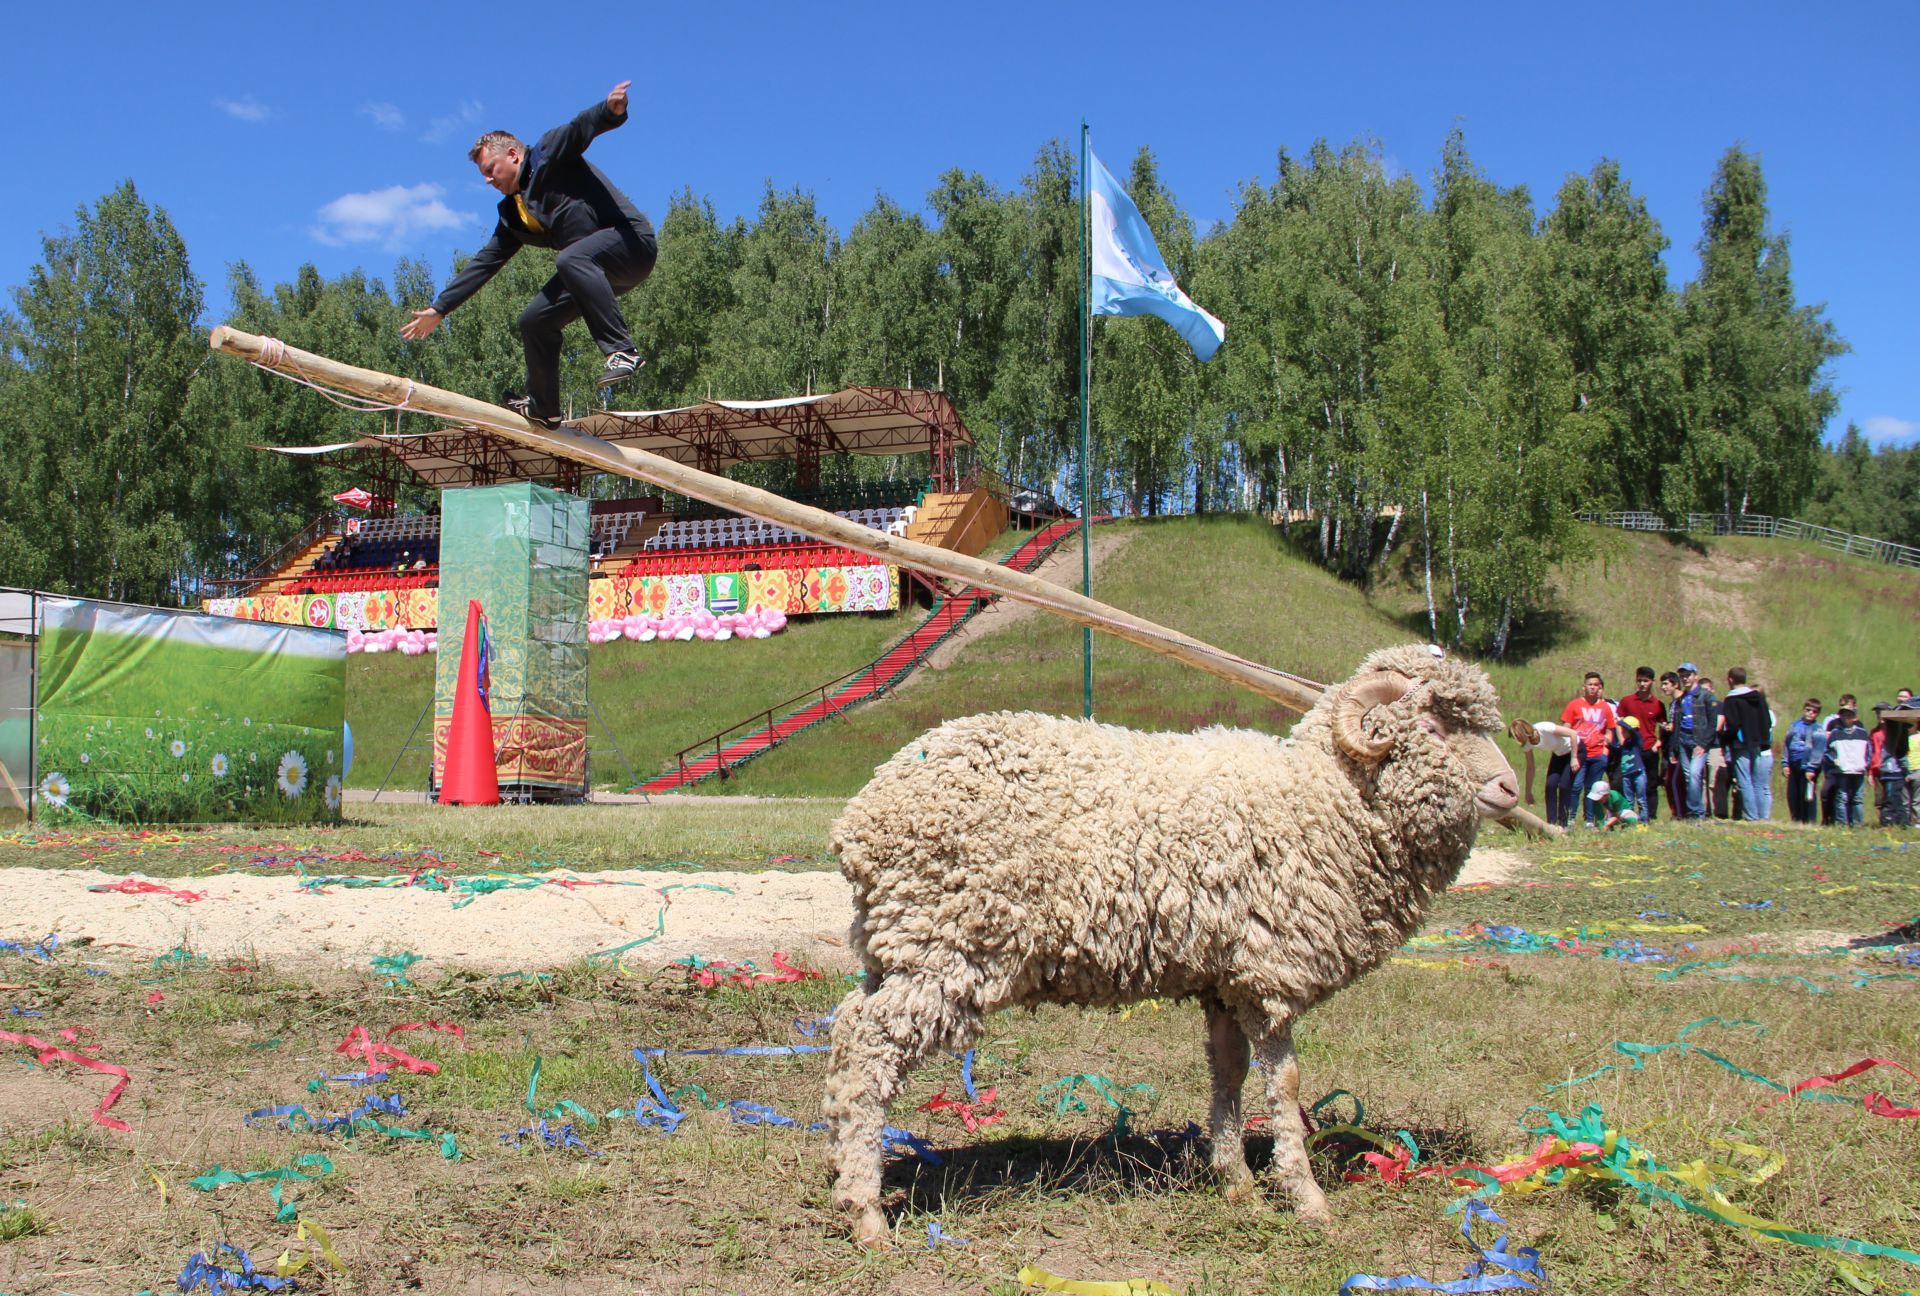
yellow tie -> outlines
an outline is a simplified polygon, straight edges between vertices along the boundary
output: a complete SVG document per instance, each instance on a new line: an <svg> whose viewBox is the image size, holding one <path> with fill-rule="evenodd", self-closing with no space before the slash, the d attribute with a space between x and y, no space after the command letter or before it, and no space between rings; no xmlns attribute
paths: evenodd
<svg viewBox="0 0 1920 1296"><path fill-rule="evenodd" d="M525 226L533 232L545 232L545 228L533 215L527 205L522 194L516 193L514 197L519 216Z"/></svg>

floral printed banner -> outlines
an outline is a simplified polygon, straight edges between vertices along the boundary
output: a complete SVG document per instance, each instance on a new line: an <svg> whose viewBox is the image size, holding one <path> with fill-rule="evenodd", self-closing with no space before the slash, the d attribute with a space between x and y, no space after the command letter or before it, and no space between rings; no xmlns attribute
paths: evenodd
<svg viewBox="0 0 1920 1296"><path fill-rule="evenodd" d="M344 759L345 639L336 633L78 600L43 599L36 757L39 809L50 822L184 823L335 820L339 816Z"/></svg>
<svg viewBox="0 0 1920 1296"><path fill-rule="evenodd" d="M365 619L367 592L350 592L332 596L335 601L334 618L336 628L344 630L359 630L364 631L368 628Z"/></svg>

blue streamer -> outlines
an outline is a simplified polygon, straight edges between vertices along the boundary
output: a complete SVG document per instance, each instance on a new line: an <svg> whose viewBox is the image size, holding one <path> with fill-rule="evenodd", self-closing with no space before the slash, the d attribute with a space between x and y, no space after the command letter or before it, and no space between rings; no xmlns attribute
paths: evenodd
<svg viewBox="0 0 1920 1296"><path fill-rule="evenodd" d="M296 1288L293 1279L276 1278L258 1272L246 1251L223 1242L217 1244L214 1251L215 1260L209 1260L205 1253L195 1252L177 1278L179 1292L186 1293L203 1284L215 1296L224 1289L237 1291L258 1290L271 1292ZM215 1261L224 1253L237 1257L238 1269L225 1268Z"/></svg>
<svg viewBox="0 0 1920 1296"><path fill-rule="evenodd" d="M1341 1286L1340 1291L1421 1290L1449 1293L1453 1296L1509 1290L1535 1290L1548 1279L1536 1248L1526 1247L1510 1249L1506 1233L1500 1234L1490 1247L1483 1248L1473 1240L1471 1229L1476 1219L1484 1219L1496 1226L1505 1227L1505 1221L1482 1201L1468 1199L1460 1233L1480 1257L1466 1267L1464 1278L1443 1283L1413 1274L1388 1277L1365 1274L1351 1275ZM1489 1273L1489 1266L1508 1271L1504 1273Z"/></svg>
<svg viewBox="0 0 1920 1296"><path fill-rule="evenodd" d="M634 1048L632 1052L635 1058L642 1060L664 1056L783 1056L819 1053L831 1051L831 1045L769 1045L765 1046L742 1046L736 1047L675 1050L655 1046Z"/></svg>
<svg viewBox="0 0 1920 1296"><path fill-rule="evenodd" d="M257 1121L278 1120L288 1130L303 1129L311 1132L326 1133L342 1129L350 1130L360 1119L378 1114L399 1117L407 1116L403 1096L396 1093L385 1096L375 1094L343 1116L316 1118L300 1103L257 1109L243 1117L243 1124L252 1125Z"/></svg>
<svg viewBox="0 0 1920 1296"><path fill-rule="evenodd" d="M943 1230L937 1221L928 1221L928 1238L927 1245L929 1250L937 1250L942 1243L960 1246L970 1245L970 1240L958 1237Z"/></svg>
<svg viewBox="0 0 1920 1296"><path fill-rule="evenodd" d="M571 1122L564 1124L557 1130L552 1129L545 1118L537 1120L532 1127L524 1127L499 1135L501 1144L518 1148L526 1137L537 1136L548 1148L555 1149L569 1148L578 1150L594 1157L599 1157L603 1154L591 1148L578 1137Z"/></svg>
<svg viewBox="0 0 1920 1296"><path fill-rule="evenodd" d="M643 1075L651 1096L639 1098L632 1113L637 1124L660 1129L662 1133L671 1135L687 1118L687 1113L670 1099L648 1066L642 1050L635 1050L635 1055L642 1065Z"/></svg>
<svg viewBox="0 0 1920 1296"><path fill-rule="evenodd" d="M0 940L0 949L9 950L30 958L37 958L43 961L50 961L60 942L57 934L49 933L45 938L31 946L7 940Z"/></svg>
<svg viewBox="0 0 1920 1296"><path fill-rule="evenodd" d="M911 1154L931 1166L938 1167L944 1165L944 1160L927 1141L903 1129L884 1125L882 1137L884 1149L897 1154Z"/></svg>
<svg viewBox="0 0 1920 1296"><path fill-rule="evenodd" d="M798 1122L794 1118L782 1115L770 1106L741 1099L733 1099L726 1105L731 1121L738 1124L789 1127L797 1126Z"/></svg>
<svg viewBox="0 0 1920 1296"><path fill-rule="evenodd" d="M804 1037L813 1038L828 1030L837 1018L837 1009L808 1021L795 1019L794 1024L795 1030Z"/></svg>

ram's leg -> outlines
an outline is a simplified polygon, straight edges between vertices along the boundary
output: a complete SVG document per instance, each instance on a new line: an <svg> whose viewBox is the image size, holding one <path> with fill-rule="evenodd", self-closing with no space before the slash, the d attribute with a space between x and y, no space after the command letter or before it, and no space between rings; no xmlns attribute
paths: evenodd
<svg viewBox="0 0 1920 1296"><path fill-rule="evenodd" d="M1203 1000L1207 1030L1207 1056L1210 1067L1212 1092L1209 1119L1212 1167L1220 1179L1227 1199L1237 1201L1253 1196L1256 1186L1244 1154L1242 1094L1249 1062L1249 1042L1236 1017L1218 1000L1210 997Z"/></svg>
<svg viewBox="0 0 1920 1296"><path fill-rule="evenodd" d="M1299 1221L1314 1228L1324 1228L1332 1221L1326 1199L1313 1177L1305 1143L1306 1131L1299 1104L1299 1062L1291 1037L1291 1022L1282 1022L1256 1039L1256 1053L1265 1075L1274 1141L1271 1175L1292 1200Z"/></svg>
<svg viewBox="0 0 1920 1296"><path fill-rule="evenodd" d="M832 1031L832 1051L822 1109L828 1128L830 1160L835 1171L834 1205L850 1216L855 1238L862 1246L880 1247L888 1240L888 1228L879 1204L883 1160L882 1135L889 1103L897 1096L909 1070L942 1044L955 1039L971 1042L980 1016L943 995L939 978L891 973L875 989L856 989L841 1002Z"/></svg>

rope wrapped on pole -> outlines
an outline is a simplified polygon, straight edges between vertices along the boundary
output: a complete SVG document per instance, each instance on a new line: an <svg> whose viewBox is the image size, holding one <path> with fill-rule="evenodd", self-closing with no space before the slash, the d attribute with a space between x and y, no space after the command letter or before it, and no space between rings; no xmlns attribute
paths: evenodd
<svg viewBox="0 0 1920 1296"><path fill-rule="evenodd" d="M380 408L401 409L487 430L506 439L605 472L640 480L734 512L780 525L885 562L937 575L1035 606L1194 667L1302 714L1320 701L1323 685L1252 661L1026 573L952 551L887 534L835 514L632 447L619 445L564 426L547 432L503 407L401 377L353 366L224 325L210 334L210 348L317 388L344 393Z"/></svg>

